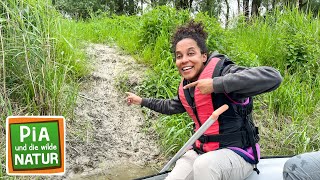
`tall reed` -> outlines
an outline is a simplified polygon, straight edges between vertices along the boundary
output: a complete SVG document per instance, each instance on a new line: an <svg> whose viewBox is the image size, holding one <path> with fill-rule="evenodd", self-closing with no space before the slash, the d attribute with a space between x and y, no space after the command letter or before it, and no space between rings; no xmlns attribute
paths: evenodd
<svg viewBox="0 0 320 180"><path fill-rule="evenodd" d="M0 163L1 169L5 163L4 161L5 133L4 129L5 125L5 118L9 115L62 115L70 118L72 115L77 93L77 79L86 72L86 65L84 59L78 59L73 51L72 47L61 33L61 16L53 7L50 0L7 0L5 1L0 1L0 99L0 113L1 117L0 126Z"/></svg>

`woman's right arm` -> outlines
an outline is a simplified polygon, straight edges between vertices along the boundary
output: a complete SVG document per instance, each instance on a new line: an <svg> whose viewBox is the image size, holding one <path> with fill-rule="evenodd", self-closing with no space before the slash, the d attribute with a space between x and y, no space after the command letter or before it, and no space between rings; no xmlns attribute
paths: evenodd
<svg viewBox="0 0 320 180"><path fill-rule="evenodd" d="M142 101L141 106L143 106L153 110L160 113L170 115L175 114L182 113L186 111L184 107L178 97L175 97L171 99L162 99L146 98L142 98Z"/></svg>
<svg viewBox="0 0 320 180"><path fill-rule="evenodd" d="M186 111L178 97L175 97L171 99L162 99L146 98L142 98L132 93L128 92L126 94L128 95L127 100L127 104L129 105L134 104L143 106L160 113L165 114L169 114L167 115L182 113Z"/></svg>

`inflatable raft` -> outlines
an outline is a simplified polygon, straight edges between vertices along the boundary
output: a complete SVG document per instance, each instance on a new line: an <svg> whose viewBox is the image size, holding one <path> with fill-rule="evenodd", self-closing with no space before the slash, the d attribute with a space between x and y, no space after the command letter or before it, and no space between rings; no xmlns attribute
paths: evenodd
<svg viewBox="0 0 320 180"><path fill-rule="evenodd" d="M258 175L255 171L245 180L282 180L283 178L283 167L285 163L290 157L262 157L258 165L258 169L261 171ZM154 175L143 177L136 179L137 180L163 180L168 176L169 170L165 172Z"/></svg>

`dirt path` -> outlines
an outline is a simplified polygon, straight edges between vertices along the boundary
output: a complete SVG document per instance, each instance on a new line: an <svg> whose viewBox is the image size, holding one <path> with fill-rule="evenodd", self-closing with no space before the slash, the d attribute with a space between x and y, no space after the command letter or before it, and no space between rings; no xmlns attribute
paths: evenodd
<svg viewBox="0 0 320 180"><path fill-rule="evenodd" d="M78 97L74 120L68 123L67 132L67 168L66 179L94 179L130 179L156 172L154 168L146 168L145 166L151 167L157 166L161 160L159 149L155 143L155 136L150 134L148 129L143 130L145 118L139 106L132 107L127 106L125 102L125 95L117 90L115 86L116 77L122 74L127 74L132 84L136 84L140 80L145 68L135 63L134 59L109 46L97 44L91 44L87 49L87 53L94 65L94 70L83 82L80 89L80 96Z"/></svg>

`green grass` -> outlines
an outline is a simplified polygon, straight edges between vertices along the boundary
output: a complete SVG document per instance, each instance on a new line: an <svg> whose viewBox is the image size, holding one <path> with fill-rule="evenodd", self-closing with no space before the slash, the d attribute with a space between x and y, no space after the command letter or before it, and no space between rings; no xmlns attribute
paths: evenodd
<svg viewBox="0 0 320 180"><path fill-rule="evenodd" d="M1 61L0 66L0 113L1 117L0 126L0 161L1 167L0 178L7 178L5 172L5 130L5 118L10 115L63 115L68 119L73 116L73 111L77 95L78 83L78 79L88 72L83 52L79 49L73 46L62 33L61 23L63 22L62 17L51 5L51 1L47 0L27 0L23 1L11 0L0 1L0 57Z"/></svg>
<svg viewBox="0 0 320 180"><path fill-rule="evenodd" d="M215 19L201 13L197 14L195 19L204 23L209 35L207 43L211 51L216 50L226 54L239 65L250 66L272 66L280 71L284 79L280 87L273 92L257 96L255 102L255 120L261 130L261 143L263 155L280 154L284 155L291 154L319 149L319 120L318 114L320 96L319 89L319 59L320 55L319 38L319 20L315 19L310 15L288 9L282 12L276 11L264 19L260 18L253 20L248 25L241 16L233 21L231 28L224 30ZM73 37L70 39L100 43L116 44L136 58L138 62L146 64L150 68L146 73L146 79L139 86L134 88L142 97L171 98L176 95L180 77L176 69L170 49L170 37L177 26L185 23L190 17L187 12L164 7L160 7L139 17L134 16L130 17L120 16L94 18L89 21L84 22L64 21L65 33L69 33L68 37ZM154 125L158 132L160 139L160 143L163 147L166 154L171 154L177 151L186 141L191 134L190 118L186 114L174 116L160 116L158 123ZM134 87L124 87L126 83L125 77L119 81L119 86L126 91Z"/></svg>
<svg viewBox="0 0 320 180"><path fill-rule="evenodd" d="M67 115L72 107L71 102L75 97L75 90L78 86L72 82L85 73L85 62L81 62L81 59L74 59L72 50L72 46L68 44L59 31L59 23L60 15L50 7L49 2L43 1L26 1L17 3L15 0L5 2L2 1L2 7L8 17L3 25L3 43L6 45L2 54L5 58L2 64L2 78L3 86L6 87L6 96L14 103L27 107L19 113L21 114L50 115L62 114ZM23 9L23 13L19 13ZM6 15L2 14L3 18Z"/></svg>
<svg viewBox="0 0 320 180"><path fill-rule="evenodd" d="M248 66L272 66L279 70L283 76L284 81L276 91L255 97L255 120L261 130L261 143L263 155L289 155L319 149L319 120L318 114L320 96L318 75L320 51L319 42L319 20L315 19L309 14L304 14L295 10L287 10L283 12L276 11L265 19L257 19L248 24L244 23L242 17L236 20L233 27L224 31L215 20L201 13L196 16L196 20L203 21L209 34L208 45L211 50L217 50L226 54L238 64ZM141 22L148 22L146 26L142 23L141 32L149 31L154 33L141 38L142 44L135 52L140 52L140 61L149 65L151 70L147 74L147 79L139 87L141 96L161 98L172 98L176 93L180 78L175 68L170 51L169 38L174 28L166 23L168 19L163 19L162 13L168 11L160 9L141 17ZM161 116L160 121L157 125L161 139L161 143L167 154L176 152L183 144L190 135L190 119L184 114L183 116ZM175 17L170 17L170 22L175 22ZM180 20L186 18L182 13Z"/></svg>

